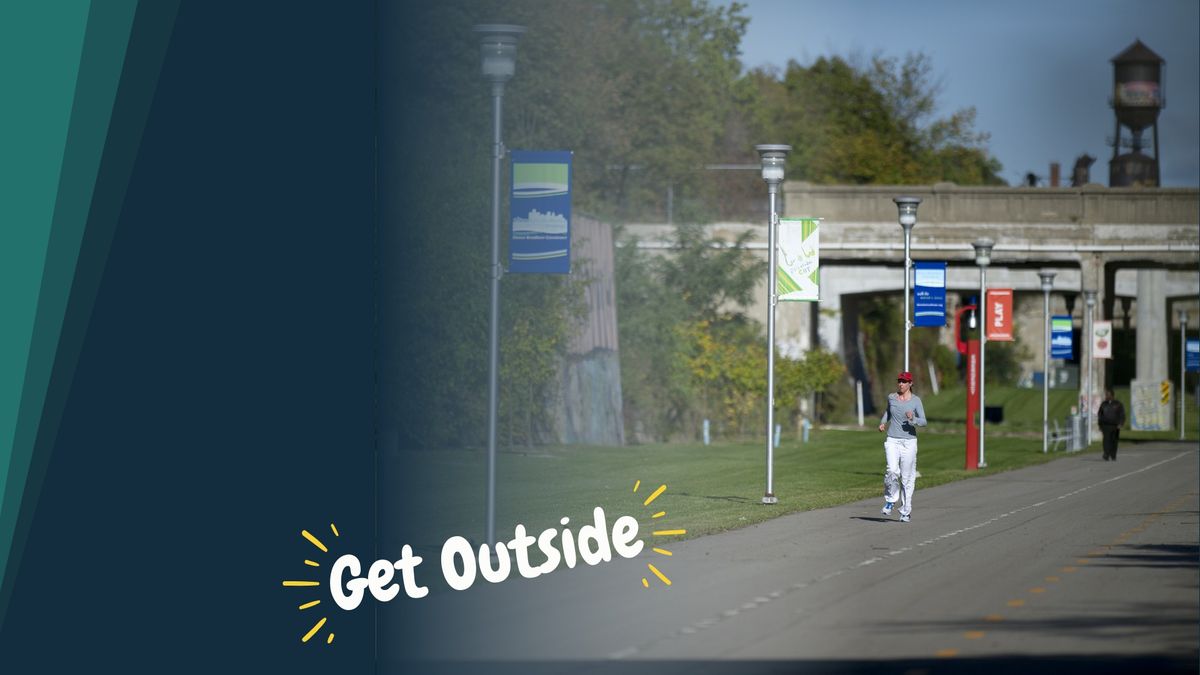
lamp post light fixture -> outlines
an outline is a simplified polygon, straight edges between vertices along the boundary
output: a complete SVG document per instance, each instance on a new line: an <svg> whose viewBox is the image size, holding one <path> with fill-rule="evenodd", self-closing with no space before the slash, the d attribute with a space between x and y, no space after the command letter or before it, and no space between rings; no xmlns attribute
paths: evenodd
<svg viewBox="0 0 1200 675"><path fill-rule="evenodd" d="M1187 355L1186 348L1186 327L1188 315L1186 310L1179 310L1180 333L1181 348L1180 375L1179 393L1178 391L1180 413L1179 418L1180 440L1185 440L1186 378L1186 359Z"/></svg>
<svg viewBox="0 0 1200 675"><path fill-rule="evenodd" d="M1048 394L1049 384L1049 356L1051 349L1050 314L1050 293L1053 287L1053 282L1056 272L1046 270L1042 270L1038 273L1041 280L1041 287L1044 292L1044 336L1043 359L1043 454L1047 453L1049 446Z"/></svg>
<svg viewBox="0 0 1200 675"><path fill-rule="evenodd" d="M495 489L498 400L498 366L499 294L500 280L503 272L500 262L500 196L501 164L505 151L502 140L502 108L505 83L514 75L517 44L520 36L527 30L521 26L502 24L483 24L472 27L480 36L482 76L492 84L493 114L491 260L490 269L489 370L488 394L489 398L486 495L486 523L485 542L490 545L495 540Z"/></svg>
<svg viewBox="0 0 1200 675"><path fill-rule="evenodd" d="M767 385L766 486L762 504L774 504L778 501L773 491L774 381L775 311L777 301L776 283L777 267L777 231L778 227L777 194L785 176L785 162L787 154L792 149L790 145L778 144L764 144L755 146L761 157L762 177L767 184L769 197L769 218L768 231L769 245L768 312Z"/></svg>
<svg viewBox="0 0 1200 675"><path fill-rule="evenodd" d="M909 333L912 326L910 304L911 300L910 295L911 272L912 262L910 257L911 231L917 220L917 211L922 199L914 196L900 196L892 198L898 209L898 220L904 231L904 313L905 319L904 342L904 371L910 371L910 338Z"/></svg>
<svg viewBox="0 0 1200 675"><path fill-rule="evenodd" d="M1086 312L1085 321L1087 338L1085 343L1087 356L1087 377L1085 393L1084 414L1086 422L1086 444L1090 446L1093 439L1092 428L1092 411L1095 397L1094 384L1094 315L1097 291L1090 289L1083 289Z"/></svg>
<svg viewBox="0 0 1200 675"><path fill-rule="evenodd" d="M975 250L975 263L979 266L980 276L979 302L980 314L979 328L980 332L979 367L979 391L980 395L978 432L979 436L979 449L978 468L986 468L985 451L985 438L984 431L986 404L985 391L985 357L987 338L987 324L989 313L986 291L986 268L990 265L992 252L995 242L989 238L981 238L972 243Z"/></svg>

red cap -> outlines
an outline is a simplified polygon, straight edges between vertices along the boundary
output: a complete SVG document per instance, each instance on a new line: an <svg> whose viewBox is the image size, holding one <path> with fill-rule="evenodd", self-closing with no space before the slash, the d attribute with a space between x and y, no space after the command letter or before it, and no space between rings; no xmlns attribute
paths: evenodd
<svg viewBox="0 0 1200 675"><path fill-rule="evenodd" d="M899 373L898 378L897 376L898 381L909 382L910 384L913 380L912 375L909 371L904 371Z"/></svg>

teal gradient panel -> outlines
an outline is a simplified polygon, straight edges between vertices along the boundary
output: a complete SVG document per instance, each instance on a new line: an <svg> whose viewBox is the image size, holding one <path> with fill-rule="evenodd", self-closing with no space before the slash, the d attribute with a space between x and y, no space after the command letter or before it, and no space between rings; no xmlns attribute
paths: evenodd
<svg viewBox="0 0 1200 675"><path fill-rule="evenodd" d="M83 1L56 3L3 3L0 8L0 98L7 102L0 107L0 312L6 328L0 332L0 571L5 568L32 448L28 434L18 437L19 415L23 400L40 409L41 394L27 389L28 381L42 379L34 388L44 393L46 368L31 368L36 321L38 316L52 226L59 204L59 191L90 3Z"/></svg>
<svg viewBox="0 0 1200 675"><path fill-rule="evenodd" d="M57 207L50 242L25 391L35 393L23 399L17 430L17 448L32 447L24 490L11 489L4 517L17 515L5 583L0 588L0 621L2 625L28 533L34 520L42 482L52 454L63 409L123 201L177 7L177 2L145 3L140 9L134 0L96 5L90 14Z"/></svg>
<svg viewBox="0 0 1200 675"><path fill-rule="evenodd" d="M86 672L109 662L128 672L374 672L374 614L333 609L328 622L336 642L299 640L317 618L297 610L296 591L279 585L313 554L298 530L339 525L338 551L373 554L374 300L375 3L182 1L166 22L162 2L138 2L47 385L5 585L7 609L0 635L0 671Z"/></svg>

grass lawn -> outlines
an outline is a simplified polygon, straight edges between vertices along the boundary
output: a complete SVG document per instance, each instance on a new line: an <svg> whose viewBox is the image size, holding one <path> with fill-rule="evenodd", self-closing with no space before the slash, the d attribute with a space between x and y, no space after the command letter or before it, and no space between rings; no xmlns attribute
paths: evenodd
<svg viewBox="0 0 1200 675"><path fill-rule="evenodd" d="M1029 389L1007 386L989 385L986 390L987 406L1002 406L1004 419L1000 424L987 423L986 428L989 439L996 435L1023 435L1040 439L1042 430L1043 393L1041 389ZM963 433L965 429L966 389L960 387L952 389L944 389L936 396L929 392L922 392L921 396L932 431ZM1051 389L1049 393L1049 416L1051 420L1057 419L1061 427L1066 428L1066 419L1072 406L1078 405L1078 391L1073 389ZM1122 433L1122 439L1139 440L1179 440L1179 430L1161 431L1136 431L1126 428ZM1185 419L1188 439L1200 438L1200 411L1197 411L1195 398L1189 395L1187 401L1188 408ZM1124 405L1128 416L1131 409L1129 388L1114 389L1115 397Z"/></svg>
<svg viewBox="0 0 1200 675"><path fill-rule="evenodd" d="M785 514L866 499L882 499L883 435L877 431L816 430L807 444L786 440L775 452L774 489L780 503L770 506L761 504L765 486L765 442L642 445L621 448L572 446L534 449L528 452L502 451L498 457L496 536L507 540L519 522L535 535L545 528L558 527L561 516L570 517L572 530L592 519L592 508L603 506L610 526L619 515L637 516L642 530L686 529L688 538L745 526ZM428 545L456 533L478 542L482 531L484 467L482 450L417 453L419 457L398 455L391 459L402 467L407 458L419 470L402 472L409 489L436 496L436 508L431 508ZM1051 461L1068 453L1042 454L1040 438L988 437L986 471L964 471L965 447L962 433L925 433L920 438L918 489ZM642 503L662 483L668 489L648 507ZM662 510L666 515L656 519L650 516ZM642 483L636 494L632 491L637 481Z"/></svg>
<svg viewBox="0 0 1200 675"><path fill-rule="evenodd" d="M785 514L869 499L882 502L883 437L868 419L868 429L813 429L809 444L787 435L774 457L774 491L780 502L770 506L760 503L765 489L765 442L676 443L618 447L567 446L501 450L497 462L495 534L499 540L509 540L518 522L535 536L546 528L560 528L560 518L569 517L572 531L591 521L593 508L603 506L610 526L621 514L638 517L641 532L684 528L689 538L746 526ZM986 470L965 471L965 393L959 388L922 396L931 424L920 438L918 489L1048 462L1073 453L1041 453L1042 390L995 386L988 388L988 404L1004 406L1004 423L987 425ZM411 544L431 550L456 533L478 543L483 535L485 459L482 449L427 451L395 454L384 458L386 488L403 490L408 504L392 507L401 513L381 513L382 528L402 527ZM1051 390L1050 414L1064 420L1076 398L1074 390ZM1124 430L1122 444L1155 440L1178 440L1178 431L1138 432ZM1200 415L1189 397L1188 439L1197 440ZM647 507L642 502L664 483L668 488ZM1128 410L1128 388L1115 391ZM1099 452L1099 434L1085 452Z"/></svg>
<svg viewBox="0 0 1200 675"><path fill-rule="evenodd" d="M999 433L1035 433L1040 437L1042 429L1043 393L1041 389L1026 389L1010 386L991 385L986 390L987 406L1001 406L1003 413L1003 423L986 425ZM966 416L966 389L961 387L948 390L944 389L936 396L929 391L920 394L931 425L935 428L964 428ZM1051 420L1057 419L1063 425L1072 406L1078 405L1078 390L1056 389L1049 392L1049 416Z"/></svg>

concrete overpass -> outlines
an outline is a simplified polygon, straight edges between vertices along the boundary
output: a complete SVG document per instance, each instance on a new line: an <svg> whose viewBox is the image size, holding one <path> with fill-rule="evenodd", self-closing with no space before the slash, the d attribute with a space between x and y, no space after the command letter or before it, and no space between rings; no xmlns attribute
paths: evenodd
<svg viewBox="0 0 1200 675"><path fill-rule="evenodd" d="M1200 189L1107 188L1093 185L1077 188L960 187L948 183L931 186L822 186L792 182L783 189L784 217L821 217L821 303L783 303L776 316L780 350L795 354L818 344L839 353L851 366L857 358L857 320L853 310L854 299L880 293L903 292L903 236L892 197L905 194L923 198L912 237L912 259L948 261L948 295L978 291L979 275L971 242L983 236L996 241L987 286L1014 288L1017 298L1016 325L1020 339L1038 355L1043 347L1042 296L1037 270L1045 268L1056 270L1051 313L1073 315L1081 328L1084 309L1080 291L1085 288L1098 291L1096 319L1114 318L1119 326L1132 305L1137 308L1132 326L1137 328L1137 379L1162 381L1176 374L1168 372L1168 332L1179 332L1175 309L1187 309L1194 326L1200 317ZM766 257L766 223L719 223L707 226L712 235L729 241L746 229L754 233L749 248ZM644 249L669 249L672 227L659 224L637 224L626 227ZM751 315L766 319L765 280ZM1105 380L1105 362L1097 361L1093 396L1098 396ZM942 340L953 345L952 331L944 330ZM1040 358L1029 369L1040 369Z"/></svg>

